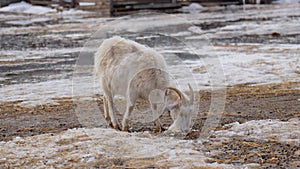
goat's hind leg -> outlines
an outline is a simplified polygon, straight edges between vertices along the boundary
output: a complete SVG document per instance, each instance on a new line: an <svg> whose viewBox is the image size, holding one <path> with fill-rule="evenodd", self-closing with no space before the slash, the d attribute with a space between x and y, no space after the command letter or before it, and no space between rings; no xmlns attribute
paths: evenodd
<svg viewBox="0 0 300 169"><path fill-rule="evenodd" d="M104 111L104 116L106 120L106 122L107 122L109 126L113 128L113 125L111 119L109 115L108 102L105 96L104 97L103 101Z"/></svg>
<svg viewBox="0 0 300 169"><path fill-rule="evenodd" d="M108 105L107 103L108 107L108 114L110 118L110 120L114 129L117 130L121 130L118 122L117 119L115 112L115 110L113 100L111 96L109 96L107 97L108 101L107 99Z"/></svg>

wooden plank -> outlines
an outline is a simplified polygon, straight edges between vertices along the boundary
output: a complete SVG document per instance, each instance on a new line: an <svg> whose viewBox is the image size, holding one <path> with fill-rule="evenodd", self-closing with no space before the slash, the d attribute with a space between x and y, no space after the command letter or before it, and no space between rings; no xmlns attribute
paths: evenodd
<svg viewBox="0 0 300 169"><path fill-rule="evenodd" d="M163 0L151 1L145 0L143 1L114 1L114 5L124 5L139 4L148 4L153 3L151 4L160 3L171 3L170 0Z"/></svg>
<svg viewBox="0 0 300 169"><path fill-rule="evenodd" d="M77 0L74 2L78 2L76 3L81 2L90 2L103 3L110 4L110 1L108 0Z"/></svg>
<svg viewBox="0 0 300 169"><path fill-rule="evenodd" d="M53 2L50 0L30 0L30 3L34 5L46 5L57 4L60 2Z"/></svg>
<svg viewBox="0 0 300 169"><path fill-rule="evenodd" d="M191 0L190 3L198 3L204 6L209 6L224 5L232 5L239 4L239 1L241 0Z"/></svg>
<svg viewBox="0 0 300 169"><path fill-rule="evenodd" d="M171 3L175 1L170 0L131 0L131 2L144 3ZM114 0L114 2L128 2L128 0Z"/></svg>
<svg viewBox="0 0 300 169"><path fill-rule="evenodd" d="M50 6L54 4L58 4L62 6L66 6L69 7L73 5L73 3L71 2L66 2L62 0L56 0L58 1L50 0L32 0L28 1L32 4L37 5L43 5Z"/></svg>
<svg viewBox="0 0 300 169"><path fill-rule="evenodd" d="M154 4L140 5L133 5L133 9L156 9L171 8L176 8L181 6L179 4L171 3L152 3Z"/></svg>
<svg viewBox="0 0 300 169"><path fill-rule="evenodd" d="M99 12L110 12L110 8L109 7L105 7L99 6L101 7L97 6L78 6L75 8L85 10L99 10Z"/></svg>
<svg viewBox="0 0 300 169"><path fill-rule="evenodd" d="M223 3L226 2L224 3L229 2L239 2L239 0L192 0L189 2L195 2L202 3L206 2L207 3Z"/></svg>
<svg viewBox="0 0 300 169"><path fill-rule="evenodd" d="M130 14L135 13L140 10L147 10L147 9L151 10L155 10L166 11L168 8L170 12L174 12L178 10L174 10L177 9L181 7L181 4L179 3L175 0L151 0L153 1L147 0L133 0L129 1L121 0L114 0L113 3L113 14L114 16L118 16L126 14Z"/></svg>

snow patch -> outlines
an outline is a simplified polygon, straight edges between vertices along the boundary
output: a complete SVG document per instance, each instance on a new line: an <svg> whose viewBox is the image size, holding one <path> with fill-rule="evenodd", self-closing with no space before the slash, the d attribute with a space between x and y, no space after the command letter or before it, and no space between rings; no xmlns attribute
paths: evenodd
<svg viewBox="0 0 300 169"><path fill-rule="evenodd" d="M82 6L93 6L97 3L93 2L79 2L79 5Z"/></svg>
<svg viewBox="0 0 300 169"><path fill-rule="evenodd" d="M20 20L8 21L5 23L15 25L20 25L24 26L29 25L35 23L42 22L46 22L52 20L49 18L31 18L33 19L24 20Z"/></svg>
<svg viewBox="0 0 300 169"><path fill-rule="evenodd" d="M232 127L226 130L215 131L212 135L217 136L215 137L220 138L224 141L228 141L235 137L244 138L244 140L251 140L257 142L275 140L285 144L291 144L299 146L300 144L300 119L296 118L293 118L288 121L284 122L285 121L273 120L256 120L245 122L247 123L239 124L238 122L232 123Z"/></svg>
<svg viewBox="0 0 300 169"><path fill-rule="evenodd" d="M94 77L84 76L80 80L76 80L75 86L81 86L77 88L73 86L72 80L66 79L54 80L50 80L45 82L35 83L30 83L10 85L1 87L0 93L1 97L0 98L0 102L14 101L18 100L24 102L18 103L21 105L27 107L33 107L38 105L51 104L57 104L57 102L52 98L70 97L74 96L75 97L91 97L95 94L100 92L100 82L95 82L95 88L91 87L90 84L85 82L90 81L94 81ZM77 89L82 91L73 91ZM73 94L81 94L76 96Z"/></svg>
<svg viewBox="0 0 300 169"><path fill-rule="evenodd" d="M153 136L147 132L139 133L129 133L116 131L112 129L94 128L81 128L77 129L70 129L61 133L51 134L45 134L27 137L17 137L11 141L0 141L0 161L5 161L5 164L12 164L15 166L21 165L30 168L38 166L43 167L51 166L57 168L71 166L76 168L83 166L90 168L104 161L108 166L110 160L123 160L128 168L146 168L150 165L159 168L195 168L199 167L216 168L246 168L250 166L261 166L258 164L247 164L236 166L227 164L207 163L208 158L202 150L204 147L200 140L183 140L171 137L163 136ZM250 121L243 124L233 123L230 128L219 131L212 132L214 141L209 144L221 144L218 142L224 142L229 141L234 137L238 137L244 140L249 140L257 142L266 141L277 141L299 146L300 141L300 119L291 119L285 122L277 120L266 120Z"/></svg>
<svg viewBox="0 0 300 169"><path fill-rule="evenodd" d="M190 5L182 7L182 11L188 13L197 13L201 12L202 9L203 11L203 6L199 5L201 4L195 3L191 3Z"/></svg>
<svg viewBox="0 0 300 169"><path fill-rule="evenodd" d="M300 3L300 0L278 0L275 2L280 3Z"/></svg>
<svg viewBox="0 0 300 169"><path fill-rule="evenodd" d="M39 6L35 6L23 1L22 2L10 4L11 5L1 8L0 7L0 11L5 12L13 12L20 13L37 14L45 14L51 12L56 12L56 10L46 7Z"/></svg>
<svg viewBox="0 0 300 169"><path fill-rule="evenodd" d="M47 134L24 138L18 137L11 141L5 142L0 142L0 159L5 158L7 164L13 164L16 166L20 164L30 167L44 167L51 164L51 165L59 168L63 166L70 165L70 166L91 165L97 161L103 161L109 159L117 159L121 158L126 160L131 167L143 168L150 164L160 167L180 167L184 166L189 167L193 166L196 167L213 167L232 168L232 165L220 164L209 164L204 161L207 159L201 151L194 149L198 146L202 146L193 141L185 140L179 140L174 138L168 137L153 136L146 132L144 133L132 133L118 132L114 130L97 128L91 129L81 128L79 129L70 129L64 132L55 135Z"/></svg>

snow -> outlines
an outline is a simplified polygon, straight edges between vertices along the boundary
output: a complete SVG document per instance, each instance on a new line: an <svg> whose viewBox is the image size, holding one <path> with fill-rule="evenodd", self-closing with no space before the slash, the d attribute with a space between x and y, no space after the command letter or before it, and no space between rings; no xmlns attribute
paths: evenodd
<svg viewBox="0 0 300 169"><path fill-rule="evenodd" d="M181 55L193 53L188 46L182 45L178 46L159 46L154 48L164 55L169 65L170 70L182 88L187 89L186 81L197 79L198 89L211 89L211 77L207 69L217 70L225 77L220 85L228 84L233 85L249 83L255 85L275 83L282 83L288 81L299 81L299 74L295 72L299 69L300 62L299 55L300 49L298 44L267 44L245 43L223 43L211 45L209 40L215 38L229 38L251 34L262 35L277 32L283 35L290 34L299 34L299 19L295 17L289 17L287 16L299 15L300 11L293 5L287 7L261 11L264 18L274 18L261 23L256 22L247 22L247 24L240 22L209 30L202 30L198 27L188 24L183 15L170 16L152 15L145 17L131 19L127 18L113 21L115 30L123 28L127 31L138 32L142 31L155 30L162 27L166 28L167 34L185 42L196 40L201 49L194 51L199 55L199 59L182 59L177 56ZM22 104L29 106L45 103L53 103L53 98L63 96L68 97L73 96L72 89L72 79L61 79L59 80L30 84L20 84L5 86L1 89L1 101L25 100ZM99 29L107 19L99 18L75 18L66 21L75 21L79 23L50 25L46 26L8 27L0 29L0 34L10 34L44 32L48 32L52 34L40 35L56 39L69 38L78 39L88 37L92 33L83 31ZM18 61L22 60L43 58L49 55L59 57L66 53L83 52L87 51L94 52L100 42L96 42L90 41L94 48L74 48L48 49L38 50L34 49L22 51L6 50L2 50L0 61ZM190 19L195 23L204 22L208 23L221 21L225 22L245 18L253 19L252 17L258 17L255 12L247 10L238 15L218 13L214 13L195 15ZM102 90L89 73L86 77L82 77L77 84L87 83L81 87L77 85L78 91L75 96L80 96L89 97ZM17 20L15 18L6 22L19 22L28 21L33 22L46 21L47 17L43 16L38 18ZM142 41L153 38L157 38L158 34L151 34L135 38ZM65 30L72 32L82 32L84 33L73 33L61 35L56 33ZM63 11L71 15L75 14L80 11L75 10ZM219 64L211 64L216 58ZM46 91L50 89L51 94L41 91ZM83 94L86 89L88 94ZM178 31L177 27L183 28ZM24 1L19 4L26 4ZM284 28L280 25L286 25ZM12 94L6 91L14 92Z"/></svg>
<svg viewBox="0 0 300 169"><path fill-rule="evenodd" d="M8 165L34 167L50 167L59 168L69 166L77 167L84 166L92 167L102 162L108 162L114 159L123 159L127 167L132 168L146 168L153 165L157 168L195 168L199 167L214 168L244 168L252 166L261 166L254 163L241 165L237 167L228 164L208 163L209 158L202 150L204 148L200 140L181 140L181 139L162 135L154 136L147 132L141 133L129 133L116 131L112 129L94 128L90 129L86 128L80 128L78 129L70 129L61 133L51 134L45 134L27 137L17 137L11 141L4 141L0 142L0 164L3 160ZM251 140L256 142L278 141L282 143L299 146L300 142L300 130L299 132L300 123L299 119L291 119L285 122L274 120L268 120L250 121L242 124L236 123L226 125L228 129L212 132L213 139L219 141L210 142L211 145L223 143L238 137L242 140L247 141Z"/></svg>
<svg viewBox="0 0 300 169"><path fill-rule="evenodd" d="M54 104L58 103L53 99L56 98L77 96L84 97L92 97L93 95L101 92L100 87L100 82L95 82L96 87L90 87L90 83L85 83L88 82L94 81L94 77L86 76L80 78L80 80L75 80L77 84L73 84L73 81L69 79L50 80L45 82L35 83L30 83L10 85L2 87L0 91L0 102L15 101L17 100L24 101L18 104L27 107L33 107L39 105L50 104ZM77 89L79 91L73 91ZM76 95L72 95L75 93Z"/></svg>
<svg viewBox="0 0 300 169"><path fill-rule="evenodd" d="M31 4L23 1L20 2L11 4L5 7L1 8L0 9L1 12L12 12L19 13L36 14L40 14L38 15L51 13L53 14L57 12L56 10L52 8L34 5ZM74 9L68 9L70 10L65 10L60 14L65 15L71 15L84 14L88 14L92 12ZM80 5L85 6L95 5L95 3L85 2L80 2ZM67 2L71 0L65 0ZM20 24L20 25L24 25L24 24ZM25 25L29 25L27 24L26 24ZM38 19L37 17L36 19ZM21 23L21 21L19 22Z"/></svg>
<svg viewBox="0 0 300 169"><path fill-rule="evenodd" d="M190 5L182 7L182 11L184 12L193 13L197 13L201 12L201 9L202 11L204 7L197 3L191 3Z"/></svg>
<svg viewBox="0 0 300 169"><path fill-rule="evenodd" d="M46 7L39 6L35 6L23 1L22 2L10 4L9 6L1 8L0 11L5 12L13 12L20 13L37 14L45 14L51 12L55 12L56 10Z"/></svg>
<svg viewBox="0 0 300 169"><path fill-rule="evenodd" d="M93 6L97 3L93 2L79 2L79 5L82 6Z"/></svg>
<svg viewBox="0 0 300 169"><path fill-rule="evenodd" d="M64 54L67 53L73 53L82 51L82 48L78 47L79 48L71 48L67 49L65 48L49 50L50 49L36 50L26 50L22 51L16 50L2 50L1 52L5 53L5 55L3 56L1 56L0 61L14 61L28 59L38 59L48 57L49 55L53 57L59 57ZM75 37L79 37L83 36L83 34L74 34ZM54 37L54 35L51 35L51 37ZM65 35L68 36L72 36L70 35ZM44 54L47 53L47 55ZM47 36L49 35L44 35Z"/></svg>
<svg viewBox="0 0 300 169"><path fill-rule="evenodd" d="M255 44L253 43L233 44L227 43L229 44L221 44L213 46L207 46L196 52L199 56L199 59L187 59L183 60L176 58L176 54L180 53L184 53L188 51L188 49L181 50L181 52L176 49L158 49L165 57L170 67L170 72L178 79L184 83L193 79L197 81L198 86L200 90L210 88L212 84L210 83L213 78L207 74L211 73L206 69L210 68L214 70L218 70L219 73L223 74L225 81L217 85L227 84L232 85L243 84L247 83L255 85L278 83L283 83L286 81L299 81L299 74L296 73L300 64L300 60L298 54L300 52L299 45L285 44ZM192 70L192 77L187 69ZM200 69L204 71L196 71ZM215 61L217 58L218 62ZM215 64L210 63L215 62Z"/></svg>
<svg viewBox="0 0 300 169"><path fill-rule="evenodd" d="M52 19L48 18L31 18L33 19L24 20L20 20L8 21L5 23L15 25L20 25L24 26L29 25L33 23L42 22L50 21Z"/></svg>
<svg viewBox="0 0 300 169"><path fill-rule="evenodd" d="M88 14L92 12L86 11L75 9L68 9L70 10L65 10L61 13L64 15L71 15L84 14Z"/></svg>
<svg viewBox="0 0 300 169"><path fill-rule="evenodd" d="M290 144L300 146L300 119L296 118L293 118L288 121L284 122L285 121L273 120L256 120L245 122L247 123L239 124L238 122L226 125L225 127L231 126L229 129L225 130L216 131L212 133L212 135L223 141L229 141L235 137L240 137L246 140L251 140L255 142L262 142L260 141L266 142L271 140L275 140L281 143L286 144Z"/></svg>
<svg viewBox="0 0 300 169"><path fill-rule="evenodd" d="M300 3L300 0L278 0L275 2L280 3Z"/></svg>

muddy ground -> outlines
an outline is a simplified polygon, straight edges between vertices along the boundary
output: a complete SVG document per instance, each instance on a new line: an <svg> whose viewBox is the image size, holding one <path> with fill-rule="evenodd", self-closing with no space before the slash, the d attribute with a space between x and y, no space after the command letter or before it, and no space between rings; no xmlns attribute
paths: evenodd
<svg viewBox="0 0 300 169"><path fill-rule="evenodd" d="M251 87L241 85L228 88L226 102L226 106L217 130L222 130L222 126L234 122L244 123L251 120L270 119L278 119L284 121L294 118L300 118L300 106L299 101L300 95L300 91L296 88L300 83L289 83L285 84L274 84ZM12 139L17 136L31 136L46 133L56 133L71 128L76 128L83 127L80 123L74 110L74 106L72 98L57 98L59 105L46 105L29 108L16 106L16 102L8 102L0 104L0 140L7 141ZM293 154L300 149L298 146L285 144L277 142L246 142L241 139L237 138L232 142L216 146L212 146L208 143L206 143L204 152L209 152L213 150L219 150L223 152L217 155L211 156L210 162L214 162L232 164L237 164L258 163L265 167L286 167L299 166L300 157ZM200 109L194 123L192 132L183 138L186 139L198 139L201 129L206 119L210 104L210 91L200 91ZM151 131L155 135L160 134L155 132L155 127L154 123L140 123L131 122L133 132ZM161 118L166 127L170 125L172 119L165 113ZM100 108L102 108L101 96L94 96L97 98ZM249 154L248 150L256 152L256 154ZM95 125L95 127L108 127L104 126Z"/></svg>
<svg viewBox="0 0 300 169"><path fill-rule="evenodd" d="M300 95L300 91L296 88L300 83L288 83L286 84L276 84L257 86L245 86L241 85L228 88L225 109L222 115L222 119L219 124L219 129L226 124L234 122L244 123L251 120L272 119L279 119L283 121L286 121L292 118L300 118L300 106L299 101ZM72 128L82 127L74 110L74 103L71 97L69 98L55 98L60 103L57 105L41 105L31 108L19 106L17 104L23 101L9 102L2 102L0 105L0 124L1 140L10 140L16 136L27 136L41 134L51 132L57 132ZM207 113L210 107L210 103L211 91L200 91L200 109L194 123L192 132L185 139L195 139L199 137L199 133L206 119ZM132 122L132 132L151 131L155 133L155 127L154 123L136 123ZM171 121L170 116L164 113L161 118L166 127L170 125ZM96 98L100 109L103 111L102 96L97 95ZM95 125L95 127L109 127L105 125Z"/></svg>

